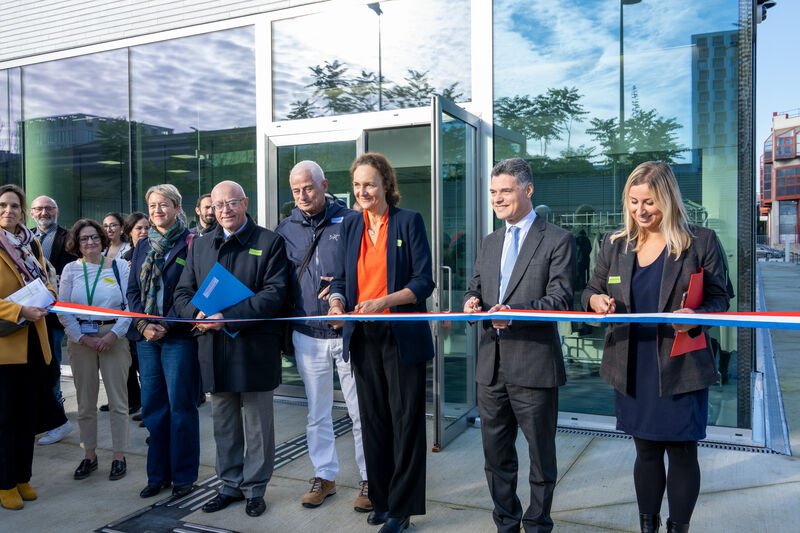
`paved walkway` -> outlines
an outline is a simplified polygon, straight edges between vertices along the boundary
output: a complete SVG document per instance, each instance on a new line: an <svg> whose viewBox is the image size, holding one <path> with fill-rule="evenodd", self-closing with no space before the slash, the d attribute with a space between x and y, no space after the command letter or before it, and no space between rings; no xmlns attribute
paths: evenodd
<svg viewBox="0 0 800 533"><path fill-rule="evenodd" d="M83 455L76 431L61 443L37 448L32 483L41 497L16 513L0 508L0 533L58 531L63 533L96 531L155 502L138 498L138 492L145 484L145 430L132 422L127 478L114 482L106 480L111 461L110 440L106 431L99 444L100 469L84 481L74 481L71 474ZM800 521L800 458L769 454L700 447L702 487L691 530L713 532L752 531L767 532L792 530ZM562 432L557 435L559 476L552 513L556 532L638 531L638 517L632 480L634 452L632 440ZM267 511L261 518L248 518L241 503L213 515L191 510L196 500L168 520L163 512L146 529L153 532L172 531L177 522L204 525L206 532L223 530L292 532L296 531L377 532L352 507L359 481L354 462L352 436L349 432L336 439L342 469L337 484L338 493L316 509L304 509L299 502L313 473L307 454L276 470L266 494ZM485 481L479 429L470 428L441 453L428 453L427 486L427 515L413 518L411 531L446 532L485 532L493 530L490 501ZM800 454L800 363L797 356L800 332L772 332L794 452ZM796 310L800 295L800 266L772 263L761 271L769 310ZM278 401L276 405L276 441L282 443L304 433L305 407ZM210 421L210 405L201 407L201 481L213 477L214 445ZM523 503L528 497L526 475L528 464L523 438L518 441L521 471L519 492ZM74 390L69 379L63 380L69 415L75 424L76 408ZM108 531L146 531L129 523L110 527ZM101 434L108 426L107 413L100 413ZM182 531L203 531L188 525ZM665 501L662 514L669 515ZM336 409L335 417L345 414Z"/></svg>

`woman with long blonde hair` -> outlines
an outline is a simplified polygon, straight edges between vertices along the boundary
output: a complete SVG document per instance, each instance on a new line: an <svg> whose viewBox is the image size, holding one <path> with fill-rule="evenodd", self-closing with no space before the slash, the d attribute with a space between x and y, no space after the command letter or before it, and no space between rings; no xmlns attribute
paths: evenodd
<svg viewBox="0 0 800 533"><path fill-rule="evenodd" d="M635 444L634 484L640 513L641 532L657 532L661 524L660 509L665 489L669 505L668 532L686 532L699 493L700 473L697 457L697 441L705 438L708 412L708 387L718 379L715 362L707 346L675 357L670 356L676 332L686 332L693 337L699 336L706 327L675 324L608 324L600 375L614 387L617 428L633 436ZM724 312L728 306L723 261L715 232L690 224L674 174L668 164L657 162L645 162L636 167L630 175L623 190L624 228L604 238L594 273L582 295L582 308L600 313ZM684 303L691 276L702 271L702 301L695 310L686 308ZM664 453L669 457L669 468L665 472Z"/></svg>

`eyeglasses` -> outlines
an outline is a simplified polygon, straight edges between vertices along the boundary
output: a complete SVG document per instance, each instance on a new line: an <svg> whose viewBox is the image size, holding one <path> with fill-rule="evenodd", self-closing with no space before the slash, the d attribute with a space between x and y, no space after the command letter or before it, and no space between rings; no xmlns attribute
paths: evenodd
<svg viewBox="0 0 800 533"><path fill-rule="evenodd" d="M238 209L242 203L246 198L241 198L237 199L232 199L225 202L218 202L211 205L215 211L222 211L224 207L228 207L229 209L234 210Z"/></svg>
<svg viewBox="0 0 800 533"><path fill-rule="evenodd" d="M116 223L113 223L109 224L105 224L104 223L103 228L107 230L110 229L114 229L120 227L120 224Z"/></svg>
<svg viewBox="0 0 800 533"><path fill-rule="evenodd" d="M58 208L54 206L43 206L41 207L33 207L32 206L31 211L36 212L40 212L44 211L51 212L55 211Z"/></svg>
<svg viewBox="0 0 800 533"><path fill-rule="evenodd" d="M94 235L84 236L79 238L79 241L81 244L85 244L91 241L94 242L100 242L101 238L99 234L92 234Z"/></svg>

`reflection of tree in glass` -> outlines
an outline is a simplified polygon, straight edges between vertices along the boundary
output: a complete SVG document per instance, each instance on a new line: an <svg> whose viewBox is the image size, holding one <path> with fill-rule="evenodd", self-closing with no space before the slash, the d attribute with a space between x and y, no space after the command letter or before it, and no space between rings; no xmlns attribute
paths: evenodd
<svg viewBox="0 0 800 533"><path fill-rule="evenodd" d="M100 122L96 137L99 144L100 157L106 161L115 161L123 165L127 163L127 156L129 132L129 123L127 119L123 118L103 118Z"/></svg>
<svg viewBox="0 0 800 533"><path fill-rule="evenodd" d="M378 110L379 91L381 93L384 109L423 107L429 105L431 96L437 92L436 88L430 84L427 71L419 71L409 68L402 84L390 81L384 76L380 81L374 72L362 69L359 75L352 77L347 76L348 67L337 59L332 62L325 61L324 65L308 67L315 81L306 87L314 87L314 99L297 100L291 104L291 111L287 114L286 119L299 119L320 116L368 112ZM457 81L437 91L443 96L453 101L458 101L464 98Z"/></svg>

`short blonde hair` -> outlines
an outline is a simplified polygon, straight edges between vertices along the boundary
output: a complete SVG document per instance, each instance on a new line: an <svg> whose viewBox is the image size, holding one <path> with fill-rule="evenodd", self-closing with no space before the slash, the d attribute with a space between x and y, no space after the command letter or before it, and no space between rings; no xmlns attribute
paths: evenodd
<svg viewBox="0 0 800 533"><path fill-rule="evenodd" d="M145 194L145 200L146 204L149 204L149 198L151 194L156 193L161 195L167 198L173 202L174 206L179 208L177 215L177 217L185 226L186 222L186 215L182 208L182 196L177 188L171 184L158 184L150 187Z"/></svg>
<svg viewBox="0 0 800 533"><path fill-rule="evenodd" d="M690 246L692 235L678 184L673 172L669 165L661 162L650 161L639 164L630 174L623 190L622 199L624 222L624 227L611 236L611 241L625 237L628 247L632 241L636 241L634 251L639 251L644 241L641 237L639 227L627 206L631 187L643 184L647 184L654 197L656 206L662 213L662 219L660 229L666 241L667 253L674 255L676 259Z"/></svg>

